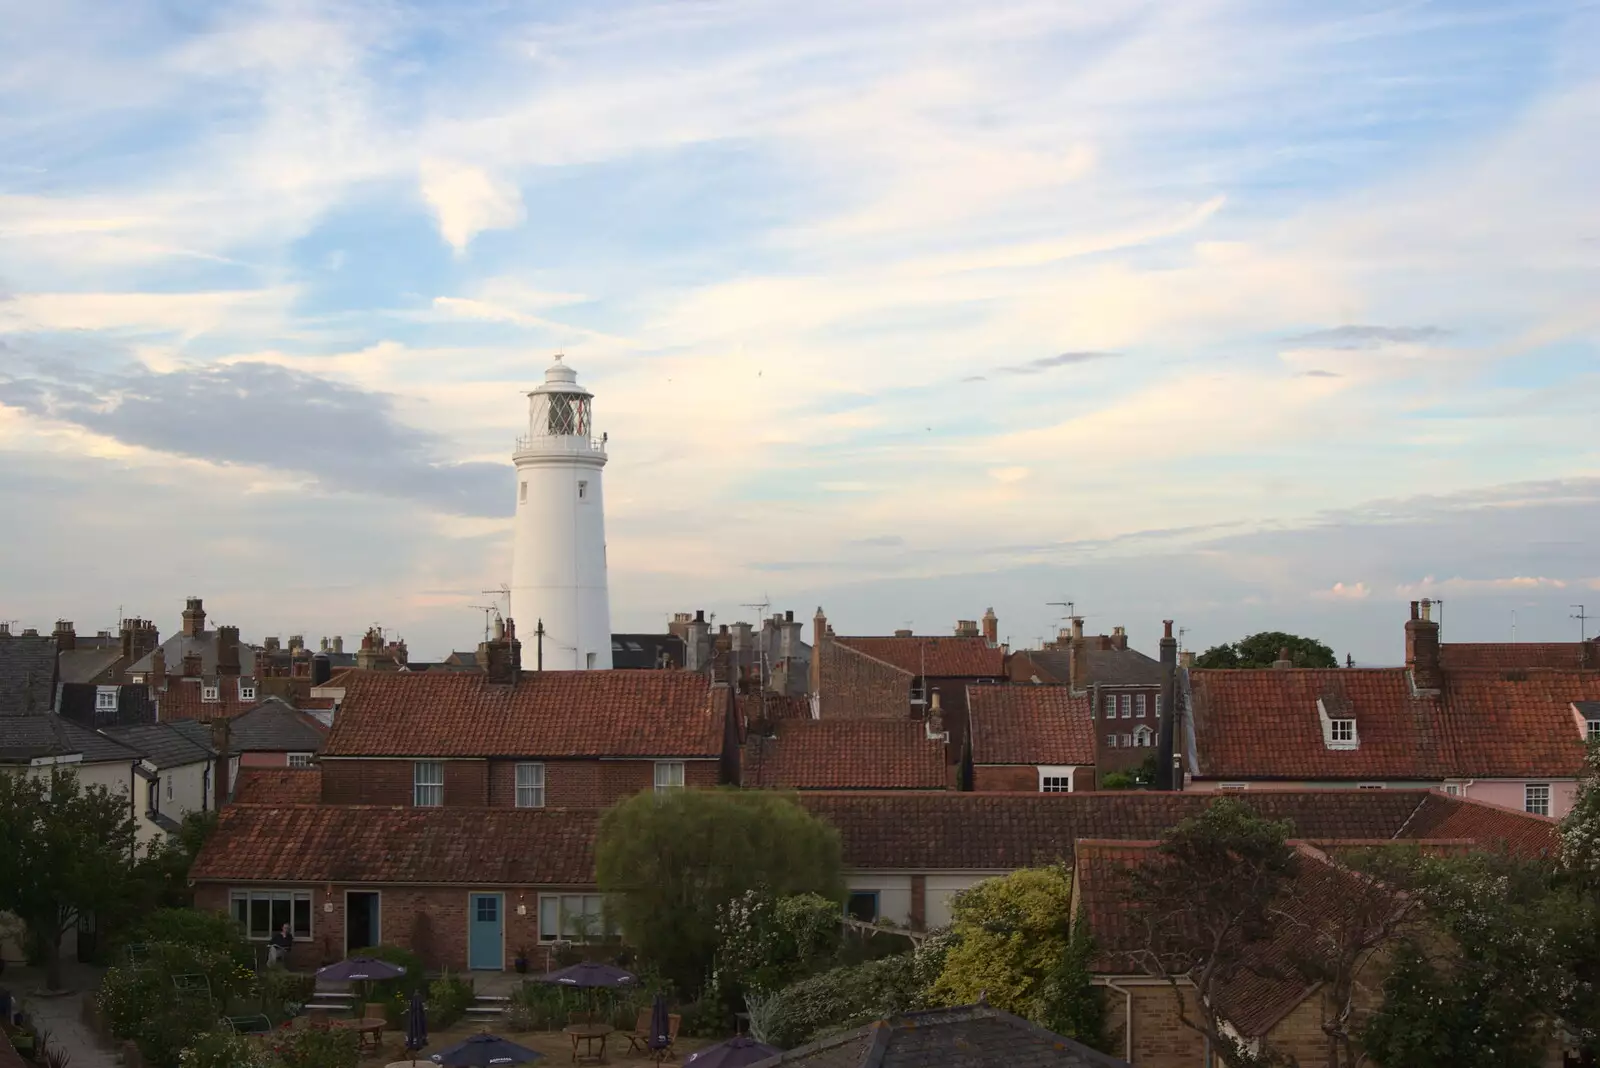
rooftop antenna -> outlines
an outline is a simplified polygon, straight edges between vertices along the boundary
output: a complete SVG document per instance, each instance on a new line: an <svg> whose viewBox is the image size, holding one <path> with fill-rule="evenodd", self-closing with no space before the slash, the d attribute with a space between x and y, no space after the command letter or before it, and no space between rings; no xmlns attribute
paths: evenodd
<svg viewBox="0 0 1600 1068"><path fill-rule="evenodd" d="M491 625L491 614L498 614L498 610L496 606L490 605L469 605L467 607L485 612L484 635L484 642L490 641Z"/></svg>
<svg viewBox="0 0 1600 1068"><path fill-rule="evenodd" d="M1578 610L1570 617L1580 622L1580 642L1586 641L1586 620L1591 617L1587 617L1585 607L1582 603L1570 606Z"/></svg>
<svg viewBox="0 0 1600 1068"><path fill-rule="evenodd" d="M479 591L484 595L488 596L498 602L503 601L505 607L501 618L510 614L510 586L506 583L502 582L498 588Z"/></svg>
<svg viewBox="0 0 1600 1068"><path fill-rule="evenodd" d="M1184 639L1188 628L1180 626L1178 629L1178 650L1181 652L1184 646Z"/></svg>
<svg viewBox="0 0 1600 1068"><path fill-rule="evenodd" d="M760 625L760 638L757 664L759 689L762 705L762 722L767 723L767 695L769 676L768 654L765 627L767 620L767 614L771 607L770 598L764 591L762 601L744 604L741 606L755 611Z"/></svg>

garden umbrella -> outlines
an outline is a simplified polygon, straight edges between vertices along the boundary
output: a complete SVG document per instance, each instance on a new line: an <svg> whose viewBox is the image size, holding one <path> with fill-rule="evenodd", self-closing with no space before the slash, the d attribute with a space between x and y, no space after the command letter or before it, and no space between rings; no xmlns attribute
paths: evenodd
<svg viewBox="0 0 1600 1068"><path fill-rule="evenodd" d="M340 982L393 979L404 975L406 970L403 966L372 958L356 956L319 969L316 974L317 979L330 982Z"/></svg>
<svg viewBox="0 0 1600 1068"><path fill-rule="evenodd" d="M422 993L420 989L413 992L407 1010L405 1024L405 1047L413 1053L413 1063L415 1052L427 1045L427 1032L426 1009Z"/></svg>
<svg viewBox="0 0 1600 1068"><path fill-rule="evenodd" d="M647 1044L650 1049L657 1052L664 1051L672 1042L669 1015L665 997L658 992L653 999L651 1012L650 1031Z"/></svg>
<svg viewBox="0 0 1600 1068"><path fill-rule="evenodd" d="M527 1063L541 1057L540 1053L488 1033L482 1033L471 1036L463 1041L432 1056L431 1060L444 1068L489 1068L489 1066Z"/></svg>
<svg viewBox="0 0 1600 1068"><path fill-rule="evenodd" d="M689 1055L684 1061L685 1068L692 1064L696 1068L742 1068L783 1052L777 1048L762 1043L747 1035L741 1035Z"/></svg>
<svg viewBox="0 0 1600 1068"><path fill-rule="evenodd" d="M595 961L584 961L567 967L550 972L540 978L542 982L553 985L590 989L590 1011L594 1010L594 989L614 989L630 986L636 981L636 977L623 969Z"/></svg>

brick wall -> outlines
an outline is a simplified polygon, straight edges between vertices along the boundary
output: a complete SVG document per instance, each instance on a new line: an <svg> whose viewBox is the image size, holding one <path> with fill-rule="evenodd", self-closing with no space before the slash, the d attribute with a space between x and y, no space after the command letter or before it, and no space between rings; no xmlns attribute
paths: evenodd
<svg viewBox="0 0 1600 1068"><path fill-rule="evenodd" d="M1126 999L1120 991L1106 989L1107 1033L1116 1056L1123 1056L1128 1003L1131 1000L1133 1022L1132 1063L1136 1068L1205 1068L1205 1041L1198 1033L1179 1022L1174 992L1166 984L1142 986L1128 986L1132 999ZM1187 1011L1194 1019L1195 1004L1192 989L1182 988Z"/></svg>
<svg viewBox="0 0 1600 1068"><path fill-rule="evenodd" d="M973 771L973 782L972 789L976 792L1039 792L1038 767L1023 765L975 765ZM1072 789L1076 792L1092 791L1096 786L1095 768L1081 766L1074 768Z"/></svg>
<svg viewBox="0 0 1600 1068"><path fill-rule="evenodd" d="M545 804L549 807L605 807L631 794L654 789L654 760L572 760L545 762ZM328 759L322 762L322 801L332 804L369 804L411 806L413 796L413 760L348 760ZM457 760L444 762L444 805L449 806L515 807L515 760ZM694 787L717 786L721 775L718 759L685 761L685 784Z"/></svg>
<svg viewBox="0 0 1600 1068"><path fill-rule="evenodd" d="M528 950L533 970L543 971L545 962L538 935L538 898L541 893L577 892L596 893L594 887L546 887L500 888L381 886L336 883L311 887L287 885L271 889L310 889L312 894L312 939L297 941L290 955L290 967L311 970L345 958L345 890L380 892L381 942L417 952L430 970L468 968L468 907L471 893L500 893L504 900L504 937L503 970L510 971L519 948ZM195 890L195 907L229 912L230 886L219 884L199 884ZM324 903L332 901L333 911L324 912ZM525 905L525 915L517 914L518 905Z"/></svg>
<svg viewBox="0 0 1600 1068"><path fill-rule="evenodd" d="M913 678L909 673L866 656L835 641L827 641L813 654L818 660L822 718L903 719L911 716L910 689Z"/></svg>

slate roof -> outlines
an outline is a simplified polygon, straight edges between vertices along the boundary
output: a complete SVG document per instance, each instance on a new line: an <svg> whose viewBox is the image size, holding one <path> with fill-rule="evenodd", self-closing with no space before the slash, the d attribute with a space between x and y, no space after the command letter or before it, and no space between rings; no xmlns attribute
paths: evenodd
<svg viewBox="0 0 1600 1068"><path fill-rule="evenodd" d="M54 705L57 653L55 639L47 636L0 634L0 716L37 714L51 711Z"/></svg>
<svg viewBox="0 0 1600 1068"><path fill-rule="evenodd" d="M755 1062L754 1068L990 1068L1126 1068L1126 1063L981 1002L972 1005L900 1014Z"/></svg>
<svg viewBox="0 0 1600 1068"><path fill-rule="evenodd" d="M764 714L768 721L773 722L791 719L811 719L811 698L807 695L787 695L768 693L764 701L760 693L743 693L736 696L741 722L747 725L760 722Z"/></svg>
<svg viewBox="0 0 1600 1068"><path fill-rule="evenodd" d="M612 671L524 672L515 687L490 683L484 675L464 673L422 674L356 672L349 674L344 699L322 753L326 756L371 756L720 757L727 698L723 689L714 691L707 677L689 671Z"/></svg>
<svg viewBox="0 0 1600 1068"><path fill-rule="evenodd" d="M1160 685L1164 679L1160 662L1137 650L1107 647L1105 636L1087 636L1084 643L1086 678L1079 684L1081 689L1096 683L1115 686ZM1070 680L1070 653L1064 649L1022 650L1017 655L1024 656L1033 664L1042 683L1068 684Z"/></svg>
<svg viewBox="0 0 1600 1068"><path fill-rule="evenodd" d="M184 655L197 652L201 655L201 674L214 675L217 670L217 631L211 628L193 636L178 632L159 645L165 655L165 669L169 675L181 671ZM257 649L240 641L238 647L241 675L253 675L256 669L255 661ZM144 674L153 670L153 651L127 667L129 673Z"/></svg>
<svg viewBox="0 0 1600 1068"><path fill-rule="evenodd" d="M1600 698L1600 671L1447 671L1439 695L1413 696L1408 672L1402 668L1379 669L1197 670L1188 672L1197 776L1218 779L1382 780L1487 777L1572 777L1581 771L1586 746L1571 713L1573 701ZM1316 704L1320 698L1347 709L1356 720L1359 749L1330 751L1324 741Z"/></svg>
<svg viewBox="0 0 1600 1068"><path fill-rule="evenodd" d="M329 732L313 717L275 697L269 697L254 708L231 719L229 723L228 746L230 752L320 752Z"/></svg>
<svg viewBox="0 0 1600 1068"><path fill-rule="evenodd" d="M1537 668L1571 670L1600 668L1600 638L1574 643L1441 643L1439 647L1441 665L1447 669L1477 669L1508 670Z"/></svg>
<svg viewBox="0 0 1600 1068"><path fill-rule="evenodd" d="M1524 854L1554 853L1554 821L1423 790L1323 790L1253 790L1248 793L1119 791L1062 794L954 792L802 793L799 803L840 829L845 867L917 871L1004 871L1073 860L1074 843L1080 839L1154 840L1173 825L1222 797L1239 798L1267 818L1289 820L1295 836L1304 840L1453 838L1471 839L1492 850L1511 843Z"/></svg>
<svg viewBox="0 0 1600 1068"><path fill-rule="evenodd" d="M104 727L100 733L140 753L157 768L161 769L199 763L215 758L217 754L211 745L208 729L194 720L172 723L152 723Z"/></svg>
<svg viewBox="0 0 1600 1068"><path fill-rule="evenodd" d="M863 637L834 637L836 643L894 666L915 676L969 678L1001 678L1005 675L1004 649L990 646L982 637L926 636L900 637L867 636Z"/></svg>
<svg viewBox="0 0 1600 1068"><path fill-rule="evenodd" d="M241 766L233 783L232 803L236 805L264 805L268 806L313 805L319 803L321 794L321 769L302 768Z"/></svg>
<svg viewBox="0 0 1600 1068"><path fill-rule="evenodd" d="M243 701L240 696L240 681L254 685L255 679L247 676L223 676L185 677L168 675L166 688L156 695L158 718L163 721L190 720L206 721L218 718L232 718L256 707L267 698L257 685L255 698ZM204 687L208 685L217 685L219 699L215 701L204 701Z"/></svg>
<svg viewBox="0 0 1600 1068"><path fill-rule="evenodd" d="M100 710L97 697L100 686L93 684L63 682L59 688L58 713L82 726L95 728L120 724L139 723L153 723L156 718L155 708L147 687L141 684L128 684L117 687L117 707L113 710Z"/></svg>
<svg viewBox="0 0 1600 1068"><path fill-rule="evenodd" d="M36 715L0 717L0 763L26 763L36 757L79 754L86 763L139 760L139 753L102 734L50 713Z"/></svg>
<svg viewBox="0 0 1600 1068"><path fill-rule="evenodd" d="M681 636L665 633L616 633L611 635L612 663L614 669L655 669L659 667L661 655L665 654L673 667L681 668L685 662L685 644Z"/></svg>
<svg viewBox="0 0 1600 1068"><path fill-rule="evenodd" d="M197 881L316 883L333 882L491 886L498 885L593 885L593 840L600 812L557 809L404 808L360 806L233 804L222 809L216 829L191 867L190 878Z"/></svg>
<svg viewBox="0 0 1600 1068"><path fill-rule="evenodd" d="M1089 695L1073 695L1065 685L1015 685L1011 686L972 686L967 689L968 720L973 763L979 765L1093 765L1095 761L1094 723L1089 716Z"/></svg>
<svg viewBox="0 0 1600 1068"><path fill-rule="evenodd" d="M828 789L940 790L948 786L944 742L928 738L923 722L910 720L815 720L808 718L777 721L772 738L752 731L745 740L740 778L745 787L778 787L801 790Z"/></svg>
<svg viewBox="0 0 1600 1068"><path fill-rule="evenodd" d="M58 658L58 680L63 683L85 683L90 682L116 664L121 658L121 645L102 647L84 647L80 638L78 646L72 649L61 651Z"/></svg>

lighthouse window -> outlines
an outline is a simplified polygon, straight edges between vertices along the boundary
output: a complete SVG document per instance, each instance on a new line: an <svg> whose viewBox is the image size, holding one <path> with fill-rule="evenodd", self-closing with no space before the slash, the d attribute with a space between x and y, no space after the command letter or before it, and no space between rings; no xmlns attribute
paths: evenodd
<svg viewBox="0 0 1600 1068"><path fill-rule="evenodd" d="M520 481L519 492L519 503L526 503L528 485L526 480Z"/></svg>
<svg viewBox="0 0 1600 1068"><path fill-rule="evenodd" d="M587 495L588 485L587 481L580 480L577 484L577 494L579 500L587 500Z"/></svg>

